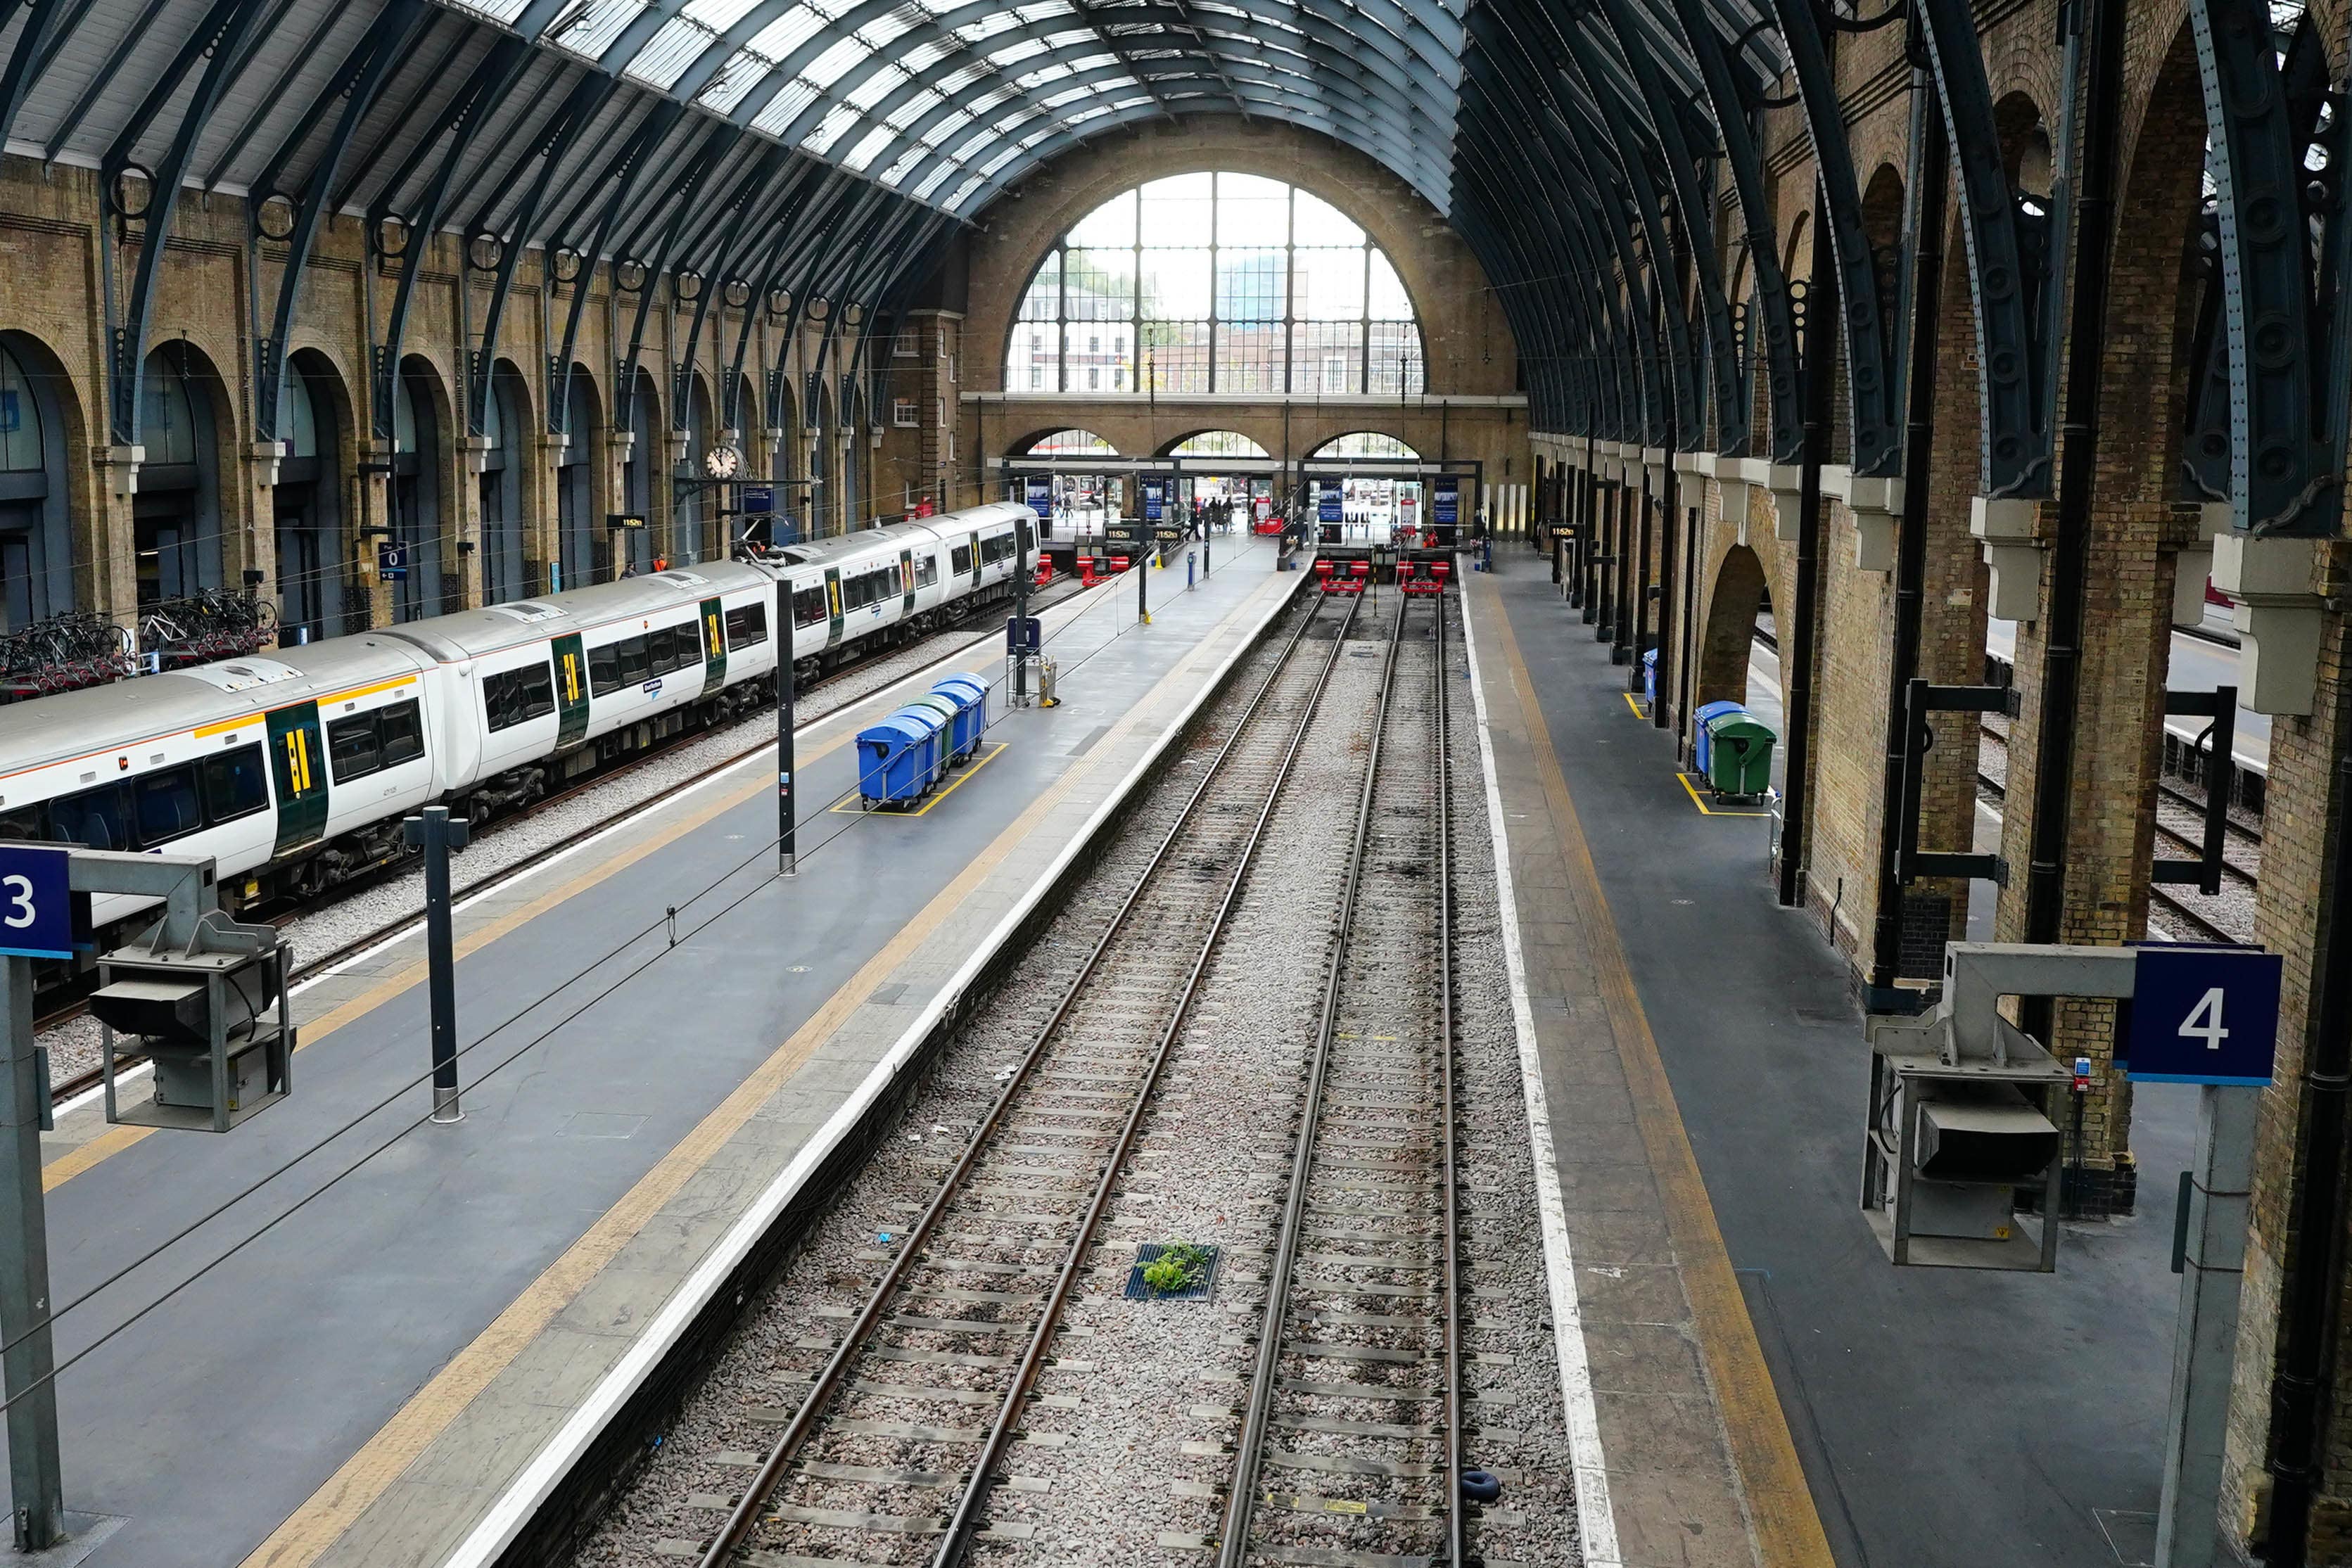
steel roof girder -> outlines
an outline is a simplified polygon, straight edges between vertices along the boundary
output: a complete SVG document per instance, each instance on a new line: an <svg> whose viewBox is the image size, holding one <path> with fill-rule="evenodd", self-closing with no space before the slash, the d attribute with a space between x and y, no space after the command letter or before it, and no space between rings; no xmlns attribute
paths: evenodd
<svg viewBox="0 0 2352 1568"><path fill-rule="evenodd" d="M1980 490L1988 497L2037 498L2052 494L2053 431L2047 410L2042 321L2027 307L2023 258L1979 39L1968 0L1915 0L1938 88L1953 167L1958 178L1960 214L1979 351ZM1796 0L1773 0L1783 13L1795 9Z"/></svg>
<svg viewBox="0 0 2352 1568"><path fill-rule="evenodd" d="M1817 218L1828 236L1839 282L1839 304L1845 344L1852 466L1855 474L1893 477L1902 472L1901 425L1903 415L1896 389L1899 348L1881 315L1874 261L1863 223L1861 192L1846 138L1844 111L1810 0L1764 0L1772 6L1798 84L1801 110L1814 153L1824 210ZM1971 64L1976 59L1972 21L1967 47ZM2001 217L2009 217L2003 179ZM1998 141L1993 141L1994 170L1998 173ZM2014 234L2009 239L2014 278ZM1985 134L1990 136L1989 99Z"/></svg>
<svg viewBox="0 0 2352 1568"><path fill-rule="evenodd" d="M402 45L419 32L428 8L425 0L390 0L337 75L340 93L321 98L321 105L340 96L344 107L328 143L305 183L293 229L288 236L289 256L281 275L269 332L255 339L256 436L268 443L279 439L280 392L289 358L291 320L303 279L314 256L317 228L323 219L340 163L402 57ZM247 204L248 274L257 287L261 207L268 193L274 192L287 151L282 149Z"/></svg>
<svg viewBox="0 0 2352 1568"><path fill-rule="evenodd" d="M1731 453L1744 454L1749 443L1749 395L1717 256L1712 215L1713 199L1694 165L1677 115L1670 111L1651 116L1675 193L1682 236L1698 276L1700 308L1707 329L1719 444ZM1599 0L1609 26L1617 31L1648 102L1671 103L1665 81L1650 68L1647 55L1633 51L1626 35L1633 24L1625 0ZM1680 432L1696 440L1704 422L1684 423Z"/></svg>
<svg viewBox="0 0 2352 1568"><path fill-rule="evenodd" d="M1769 390L1772 461L1790 465L1801 460L1803 439L1799 346L1787 280L1783 273L1764 181L1762 157L1749 132L1736 76L1712 26L1699 11L1701 0L1675 0L1707 86L1743 222L1742 239L1755 276L1764 368ZM1856 355L1857 322L1850 312L1846 318L1849 356ZM1874 303L1866 301L1861 331L1870 330L1877 320ZM1863 411L1857 408L1852 424L1861 427ZM1862 456L1865 444L1855 441L1856 457ZM1850 391L1856 382L1850 368L1848 381ZM1742 455L1725 447L1725 455Z"/></svg>
<svg viewBox="0 0 2352 1568"><path fill-rule="evenodd" d="M2230 447L2228 495L2234 529L2246 534L2327 537L2339 530L2344 455L2326 439L2341 416L2320 406L2323 392L2340 407L2347 391L2315 375L2314 284L2297 194L2305 180L2289 94L2280 78L2267 6L2246 0L2191 0L2189 9L2211 147L2209 166L2217 186L2221 337L2228 370ZM2339 187L2343 139L2336 140Z"/></svg>
<svg viewBox="0 0 2352 1568"><path fill-rule="evenodd" d="M238 46L262 11L262 0L219 0L169 71L170 91L162 82L114 143L102 173L100 200L107 225L124 230L131 218L119 208L121 179L136 143L197 58L211 53L161 165L152 172L134 277L118 318L113 311L112 245L101 246L110 273L107 287L110 413L111 444L128 448L139 445L147 334L163 257L196 141L241 64Z"/></svg>

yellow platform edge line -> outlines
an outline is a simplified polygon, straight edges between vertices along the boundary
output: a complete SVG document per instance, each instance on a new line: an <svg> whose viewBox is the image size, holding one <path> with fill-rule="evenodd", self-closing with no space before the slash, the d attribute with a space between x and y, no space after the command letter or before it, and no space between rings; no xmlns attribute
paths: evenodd
<svg viewBox="0 0 2352 1568"><path fill-rule="evenodd" d="M1712 817L1740 817L1754 818L1769 816L1769 812L1720 810L1709 808L1699 794L1693 781L1693 776L1677 770L1675 775L1701 814Z"/></svg>
<svg viewBox="0 0 2352 1568"><path fill-rule="evenodd" d="M1499 590L1489 580L1475 587L1490 609L1516 699L1524 713L1538 773L1553 818L1572 897L1585 916L1583 926L1634 1107L1635 1119L1664 1206L1692 1308L1695 1332L1714 1387L1748 1507L1760 1561L1769 1568L1834 1568L1834 1563L1768 1364L1735 1274L1652 1030L1633 980L1618 932Z"/></svg>
<svg viewBox="0 0 2352 1568"><path fill-rule="evenodd" d="M317 1562L662 1208L907 956L919 947L1015 846L1040 825L1068 792L1141 718L1141 704L1130 707L1097 746L1046 789L759 1067L420 1390L291 1515L245 1559L241 1568L306 1568ZM1198 663L1222 649L1222 633L1255 601L1253 592L1176 664L1165 680L1191 674ZM753 789L768 788L762 773Z"/></svg>

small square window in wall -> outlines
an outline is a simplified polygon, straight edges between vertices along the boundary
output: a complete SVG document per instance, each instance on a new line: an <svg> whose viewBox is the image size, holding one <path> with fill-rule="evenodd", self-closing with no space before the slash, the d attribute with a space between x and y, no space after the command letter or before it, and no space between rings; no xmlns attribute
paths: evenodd
<svg viewBox="0 0 2352 1568"><path fill-rule="evenodd" d="M917 406L914 399L899 398L893 401L893 426L899 428L914 428L918 426Z"/></svg>
<svg viewBox="0 0 2352 1568"><path fill-rule="evenodd" d="M940 427L947 425L947 403L945 399L935 399L934 407L934 424Z"/></svg>

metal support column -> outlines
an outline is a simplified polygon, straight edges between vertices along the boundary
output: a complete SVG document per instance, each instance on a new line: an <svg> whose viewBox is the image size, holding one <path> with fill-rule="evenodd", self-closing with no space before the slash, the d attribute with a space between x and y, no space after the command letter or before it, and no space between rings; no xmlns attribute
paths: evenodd
<svg viewBox="0 0 2352 1568"><path fill-rule="evenodd" d="M1801 470L1794 597L1782 667L1787 741L1778 886L1779 902L1784 906L1801 907L1804 901L1804 870L1810 849L1811 734L1813 719L1813 669L1819 629L1819 559L1822 528L1822 468L1832 433L1831 406L1832 359L1836 340L1837 275L1826 245L1815 244L1803 325L1804 452ZM1817 181L1815 211L1827 209Z"/></svg>
<svg viewBox="0 0 2352 1568"><path fill-rule="evenodd" d="M2182 1275L2166 1433L2167 1440L2155 1561L2158 1568L2206 1568L2221 1560L2220 1507L2231 1377L2237 1341L2255 1137L2262 1098L2260 1090L2208 1084L2200 1088L2198 1133L2192 1168L2184 1174L2173 1268Z"/></svg>
<svg viewBox="0 0 2352 1568"><path fill-rule="evenodd" d="M470 823L464 818L452 819L446 807L434 806L404 821L405 843L423 852L425 867L434 1122L447 1124L464 1119L459 1097L449 852L467 846Z"/></svg>
<svg viewBox="0 0 2352 1568"><path fill-rule="evenodd" d="M0 1359L8 1405L6 1424L16 1547L20 1552L43 1551L63 1537L62 1482L55 1388L47 1251L39 1139L47 1106L35 1041L32 959L0 956L0 1011L7 1029L5 1072L0 1074L0 1130L8 1139L12 1178L0 1183L0 1332L10 1346Z"/></svg>
<svg viewBox="0 0 2352 1568"><path fill-rule="evenodd" d="M794 797L795 747L794 738L795 695L792 588L788 582L777 583L777 674L779 875L796 876L796 810Z"/></svg>
<svg viewBox="0 0 2352 1568"><path fill-rule="evenodd" d="M1633 618L1627 661L1629 667L1629 691L1638 695L1643 689L1643 658L1650 645L1652 632L1650 582L1652 569L1653 522L1655 499L1651 487L1649 465L1644 462L1638 497L1632 578Z"/></svg>

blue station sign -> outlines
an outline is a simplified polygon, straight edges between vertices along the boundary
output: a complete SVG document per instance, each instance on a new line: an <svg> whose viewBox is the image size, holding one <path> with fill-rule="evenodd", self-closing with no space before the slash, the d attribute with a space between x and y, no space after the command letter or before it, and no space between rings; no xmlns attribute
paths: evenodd
<svg viewBox="0 0 2352 1568"><path fill-rule="evenodd" d="M74 947L74 902L70 888L69 851L60 848L0 844L0 955L52 959L71 959Z"/></svg>
<svg viewBox="0 0 2352 1568"><path fill-rule="evenodd" d="M2268 1085L2273 1075L2283 961L2279 956L2255 947L2153 943L2138 949L2126 1047L2129 1077L2135 1081L2242 1086Z"/></svg>

